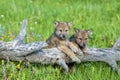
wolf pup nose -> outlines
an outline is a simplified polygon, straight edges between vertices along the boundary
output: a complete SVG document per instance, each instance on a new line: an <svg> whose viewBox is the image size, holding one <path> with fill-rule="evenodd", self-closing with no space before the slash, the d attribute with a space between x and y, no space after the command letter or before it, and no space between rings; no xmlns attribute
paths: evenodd
<svg viewBox="0 0 120 80"><path fill-rule="evenodd" d="M79 44L79 47L84 48L86 45L86 43L82 43L84 44Z"/></svg>
<svg viewBox="0 0 120 80"><path fill-rule="evenodd" d="M61 38L64 39L68 38L67 37L67 36L63 34Z"/></svg>

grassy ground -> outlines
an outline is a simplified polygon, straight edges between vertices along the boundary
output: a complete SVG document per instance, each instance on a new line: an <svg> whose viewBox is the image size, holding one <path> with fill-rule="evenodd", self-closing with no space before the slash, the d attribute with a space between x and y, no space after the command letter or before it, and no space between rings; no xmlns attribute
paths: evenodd
<svg viewBox="0 0 120 80"><path fill-rule="evenodd" d="M70 35L72 35L73 31L73 28L76 27L80 29L90 29L94 32L93 33L89 41L89 46L91 47L95 47L104 48L111 47L120 35L120 1L118 0L0 0L0 40L7 41L12 40L18 33L20 29L20 25L21 25L23 19L28 19L29 23L28 22L26 41L27 43L35 41L44 40L45 40L50 36L54 29L53 25L54 21L72 21L73 25ZM61 72L60 73L61 68L58 66L54 68L51 65L45 66L38 64L29 64L29 68L25 67L25 63L17 62L19 63L10 62L6 64L5 64L3 60L2 61L0 67L0 72L3 74L0 74L0 79L2 79L7 76L9 80L119 80L119 75L112 71L110 67L106 64L101 62L88 62L80 64L76 64L70 71L69 73L65 75ZM20 66L21 70L18 70Z"/></svg>

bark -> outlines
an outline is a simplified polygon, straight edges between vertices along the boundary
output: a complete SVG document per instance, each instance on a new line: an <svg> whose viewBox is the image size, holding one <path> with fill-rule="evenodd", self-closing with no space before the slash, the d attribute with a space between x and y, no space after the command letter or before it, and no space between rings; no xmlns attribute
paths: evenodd
<svg viewBox="0 0 120 80"><path fill-rule="evenodd" d="M47 43L43 41L34 42L26 44L24 43L23 42L26 35L27 20L23 20L23 24L22 24L20 32L16 38L14 40L6 42L0 41L0 59L3 59L8 58L13 61L17 61L21 60L26 61L26 60L32 63L50 64L56 64L60 65L63 69L65 69L66 72L68 72L68 67L67 63L73 63L73 62L70 58L69 59L66 55L56 48L52 48L46 49L45 48L47 45ZM112 69L118 72L119 71L116 61L120 61L120 37L116 42L112 48L105 48L107 49L99 48L92 48L88 49L88 54L86 55L77 55L77 56L82 62L91 61L100 61L104 62L108 64L112 67Z"/></svg>

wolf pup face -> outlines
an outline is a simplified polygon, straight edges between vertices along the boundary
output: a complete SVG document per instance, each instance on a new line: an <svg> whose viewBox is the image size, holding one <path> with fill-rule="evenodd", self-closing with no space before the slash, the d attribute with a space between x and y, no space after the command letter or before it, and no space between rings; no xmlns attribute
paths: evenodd
<svg viewBox="0 0 120 80"><path fill-rule="evenodd" d="M54 25L55 29L55 33L57 37L60 37L58 38L65 40L63 39L67 39L69 33L70 27L71 29L72 23L70 22L55 22Z"/></svg>
<svg viewBox="0 0 120 80"><path fill-rule="evenodd" d="M92 33L90 30L80 30L75 28L74 31L75 42L79 45L80 48L84 48L86 45L88 41L88 39Z"/></svg>

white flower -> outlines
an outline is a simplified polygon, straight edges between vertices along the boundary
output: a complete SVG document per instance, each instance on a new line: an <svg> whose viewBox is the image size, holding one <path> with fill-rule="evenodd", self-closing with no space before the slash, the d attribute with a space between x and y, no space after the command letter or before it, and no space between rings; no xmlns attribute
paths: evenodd
<svg viewBox="0 0 120 80"><path fill-rule="evenodd" d="M22 22L19 23L22 24Z"/></svg>
<svg viewBox="0 0 120 80"><path fill-rule="evenodd" d="M2 19L4 16L5 15L1 15Z"/></svg>
<svg viewBox="0 0 120 80"><path fill-rule="evenodd" d="M37 24L36 20L35 23L36 24Z"/></svg>
<svg viewBox="0 0 120 80"><path fill-rule="evenodd" d="M33 27L30 27L30 30L33 30Z"/></svg>
<svg viewBox="0 0 120 80"><path fill-rule="evenodd" d="M30 0L30 4L31 3L34 1Z"/></svg>

